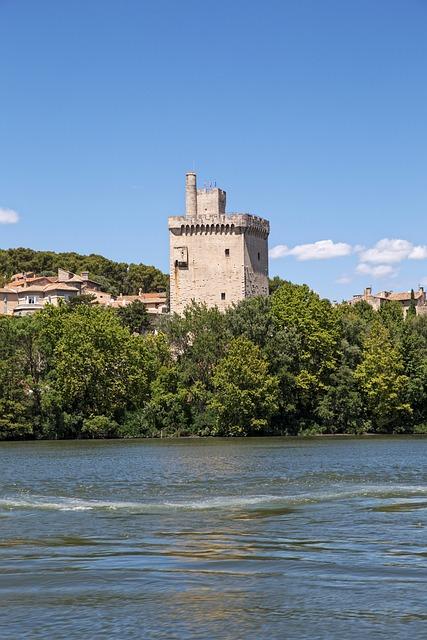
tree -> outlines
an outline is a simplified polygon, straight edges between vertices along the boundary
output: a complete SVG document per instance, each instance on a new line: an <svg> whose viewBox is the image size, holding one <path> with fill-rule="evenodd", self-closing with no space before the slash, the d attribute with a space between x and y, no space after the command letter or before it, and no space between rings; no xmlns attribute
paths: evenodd
<svg viewBox="0 0 427 640"><path fill-rule="evenodd" d="M359 434L365 432L370 428L370 424L367 418L360 391L355 378L354 373L348 366L343 364L331 376L331 382L321 399L317 408L317 414L320 419L324 431L328 433L348 433Z"/></svg>
<svg viewBox="0 0 427 640"><path fill-rule="evenodd" d="M135 300L130 304L126 306L118 308L117 311L118 316L123 326L128 328L131 333L136 333L141 334L149 328L150 322L147 311L143 302L139 300Z"/></svg>
<svg viewBox="0 0 427 640"><path fill-rule="evenodd" d="M398 302L393 300L387 302L381 306L379 311L378 316L384 326L386 327L389 332L391 338L396 344L400 339L404 325L404 315L402 305Z"/></svg>
<svg viewBox="0 0 427 640"><path fill-rule="evenodd" d="M116 422L109 417L101 415L97 415L83 420L83 426L81 432L89 437L96 438L104 438L114 436L118 426Z"/></svg>
<svg viewBox="0 0 427 640"><path fill-rule="evenodd" d="M230 338L230 333L225 316L215 307L210 309L204 304L193 303L186 308L182 317L175 314L170 318L164 320L163 329L170 342L171 349L185 383L191 385L199 381L208 389L211 385L213 368L224 353Z"/></svg>
<svg viewBox="0 0 427 640"><path fill-rule="evenodd" d="M272 298L272 312L276 319L278 328L289 335L293 332L294 349L292 366L295 388L296 413L302 421L302 428L316 420L316 407L319 400L319 396L328 386L331 373L337 368L340 355L340 325L338 313L328 300L322 299L306 285L294 285L290 283L285 283L275 293Z"/></svg>
<svg viewBox="0 0 427 640"><path fill-rule="evenodd" d="M33 430L32 411L33 407L32 396L26 383L25 368L25 355L20 338L19 324L21 320L0 315L0 439L18 439L32 436Z"/></svg>
<svg viewBox="0 0 427 640"><path fill-rule="evenodd" d="M100 414L110 418L116 417L130 407L139 406L148 397L149 383L147 356L147 346L142 337L132 337L126 328L122 327L114 311L95 306L80 306L75 309L73 313L63 314L60 337L54 348L52 380L56 392L61 397L63 410L69 413L79 413L84 417L91 418Z"/></svg>
<svg viewBox="0 0 427 640"><path fill-rule="evenodd" d="M362 359L355 372L355 378L359 383L363 398L375 430L381 432L389 432L405 428L405 422L410 418L412 410L408 400L408 378L404 373L404 368L402 359L398 349L393 344L390 331L379 321L375 321L372 326L370 331L364 342Z"/></svg>
<svg viewBox="0 0 427 640"><path fill-rule="evenodd" d="M264 348L270 339L275 335L277 328L276 322L272 312L271 298L264 296L245 299L227 310L225 319L226 325L233 337L245 336L261 348Z"/></svg>
<svg viewBox="0 0 427 640"><path fill-rule="evenodd" d="M80 295L77 295L70 298L66 303L72 310L75 306L83 305L88 305L97 304L96 300L96 296L93 294L84 294Z"/></svg>
<svg viewBox="0 0 427 640"><path fill-rule="evenodd" d="M277 275L272 278L269 278L269 291L270 295L274 294L283 284L286 284L290 282L285 280L284 280L278 276Z"/></svg>
<svg viewBox="0 0 427 640"><path fill-rule="evenodd" d="M415 294L413 289L411 289L411 293L410 304L407 310L406 317L407 321L414 317L416 316L416 305Z"/></svg>
<svg viewBox="0 0 427 640"><path fill-rule="evenodd" d="M408 379L408 399L413 411L412 418L413 426L427 423L427 331L427 316L407 317L402 334L400 349L404 368L404 372Z"/></svg>
<svg viewBox="0 0 427 640"><path fill-rule="evenodd" d="M213 384L215 392L210 402L210 407L215 417L216 433L220 435L250 435L268 430L271 418L278 409L278 384L276 379L269 374L267 361L263 356L260 349L244 336L232 340L225 355L216 366L213 375Z"/></svg>

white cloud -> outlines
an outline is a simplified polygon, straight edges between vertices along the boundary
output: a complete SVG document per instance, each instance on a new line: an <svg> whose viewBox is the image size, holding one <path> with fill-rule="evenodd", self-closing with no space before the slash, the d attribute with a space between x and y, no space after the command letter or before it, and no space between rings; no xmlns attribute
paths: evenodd
<svg viewBox="0 0 427 640"><path fill-rule="evenodd" d="M427 246L423 245L425 246L414 246L411 252L408 257L410 259L418 260L419 259L426 259L427 257Z"/></svg>
<svg viewBox="0 0 427 640"><path fill-rule="evenodd" d="M379 241L370 249L360 251L360 259L362 263L377 263L381 265L392 264L398 263L406 259L422 259L427 258L427 246L416 246L407 240L399 239L392 239L384 238Z"/></svg>
<svg viewBox="0 0 427 640"><path fill-rule="evenodd" d="M14 224L18 222L19 220L19 214L15 211L11 209L4 208L0 208L0 224Z"/></svg>
<svg viewBox="0 0 427 640"><path fill-rule="evenodd" d="M356 272L362 274L380 278L383 277L397 275L397 270L390 265L385 264L373 265L365 263L359 263L356 268Z"/></svg>
<svg viewBox="0 0 427 640"><path fill-rule="evenodd" d="M274 259L286 256L293 256L299 261L329 259L349 255L352 251L351 245L344 243L335 243L331 240L323 240L312 243L299 245L289 249L286 245L278 245L272 248L270 252L270 257Z"/></svg>
<svg viewBox="0 0 427 640"><path fill-rule="evenodd" d="M274 247L269 251L269 255L271 259L276 259L288 255L289 250L287 246L285 245L278 245Z"/></svg>

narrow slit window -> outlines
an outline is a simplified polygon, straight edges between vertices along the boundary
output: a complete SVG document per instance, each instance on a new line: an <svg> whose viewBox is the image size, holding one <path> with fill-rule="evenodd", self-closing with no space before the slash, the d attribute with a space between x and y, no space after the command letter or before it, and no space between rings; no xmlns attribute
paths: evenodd
<svg viewBox="0 0 427 640"><path fill-rule="evenodd" d="M225 251L225 256L228 257L230 256L230 249L226 248Z"/></svg>
<svg viewBox="0 0 427 640"><path fill-rule="evenodd" d="M222 292L221 295L221 300L225 300L226 299L226 295L225 292Z"/></svg>
<svg viewBox="0 0 427 640"><path fill-rule="evenodd" d="M258 261L260 261L261 256L259 251L258 253Z"/></svg>

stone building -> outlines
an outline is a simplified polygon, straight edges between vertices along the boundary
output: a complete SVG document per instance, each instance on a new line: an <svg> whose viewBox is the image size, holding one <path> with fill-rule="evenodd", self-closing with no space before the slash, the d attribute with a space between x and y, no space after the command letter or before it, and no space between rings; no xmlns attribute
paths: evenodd
<svg viewBox="0 0 427 640"><path fill-rule="evenodd" d="M353 296L349 303L354 304L363 300L369 304L374 310L379 310L383 305L393 301L397 302L401 305L405 316L411 304L413 294L414 303L417 315L423 315L427 314L427 298L423 287L419 287L419 289L412 294L410 291L403 292L381 291L377 293L372 293L372 287L367 287L362 294L358 294Z"/></svg>
<svg viewBox="0 0 427 640"><path fill-rule="evenodd" d="M226 192L216 187L197 189L196 173L186 173L186 216L170 217L168 222L170 242L170 311L180 314L192 300L199 303L204 303L209 307L217 306L221 311L244 298L261 295L268 295L268 246L269 222L262 218L245 213L226 213Z"/></svg>
<svg viewBox="0 0 427 640"><path fill-rule="evenodd" d="M116 297L104 291L99 283L89 277L89 272L84 271L79 275L59 268L57 276L48 276L40 275L30 272L15 274L5 286L0 288L0 315L10 315L19 316L30 315L41 309L47 304L57 305L62 301L68 301L76 296L85 295L91 295L94 304L109 307L118 308L126 306L137 300L143 303L149 315L159 315L167 312L167 297L165 292L142 293L141 290L138 295L128 296L121 295Z"/></svg>

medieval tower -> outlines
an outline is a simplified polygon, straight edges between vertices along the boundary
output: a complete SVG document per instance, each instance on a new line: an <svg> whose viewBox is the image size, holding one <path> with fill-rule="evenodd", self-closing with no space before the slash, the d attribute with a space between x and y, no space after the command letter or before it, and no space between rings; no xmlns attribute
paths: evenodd
<svg viewBox="0 0 427 640"><path fill-rule="evenodd" d="M260 295L268 295L268 246L269 222L262 218L245 213L226 213L226 192L218 188L197 188L196 174L192 172L186 174L186 216L169 217L170 255L170 302L171 312L181 314L186 306L193 300L211 307L216 306L221 310L245 298Z"/></svg>

